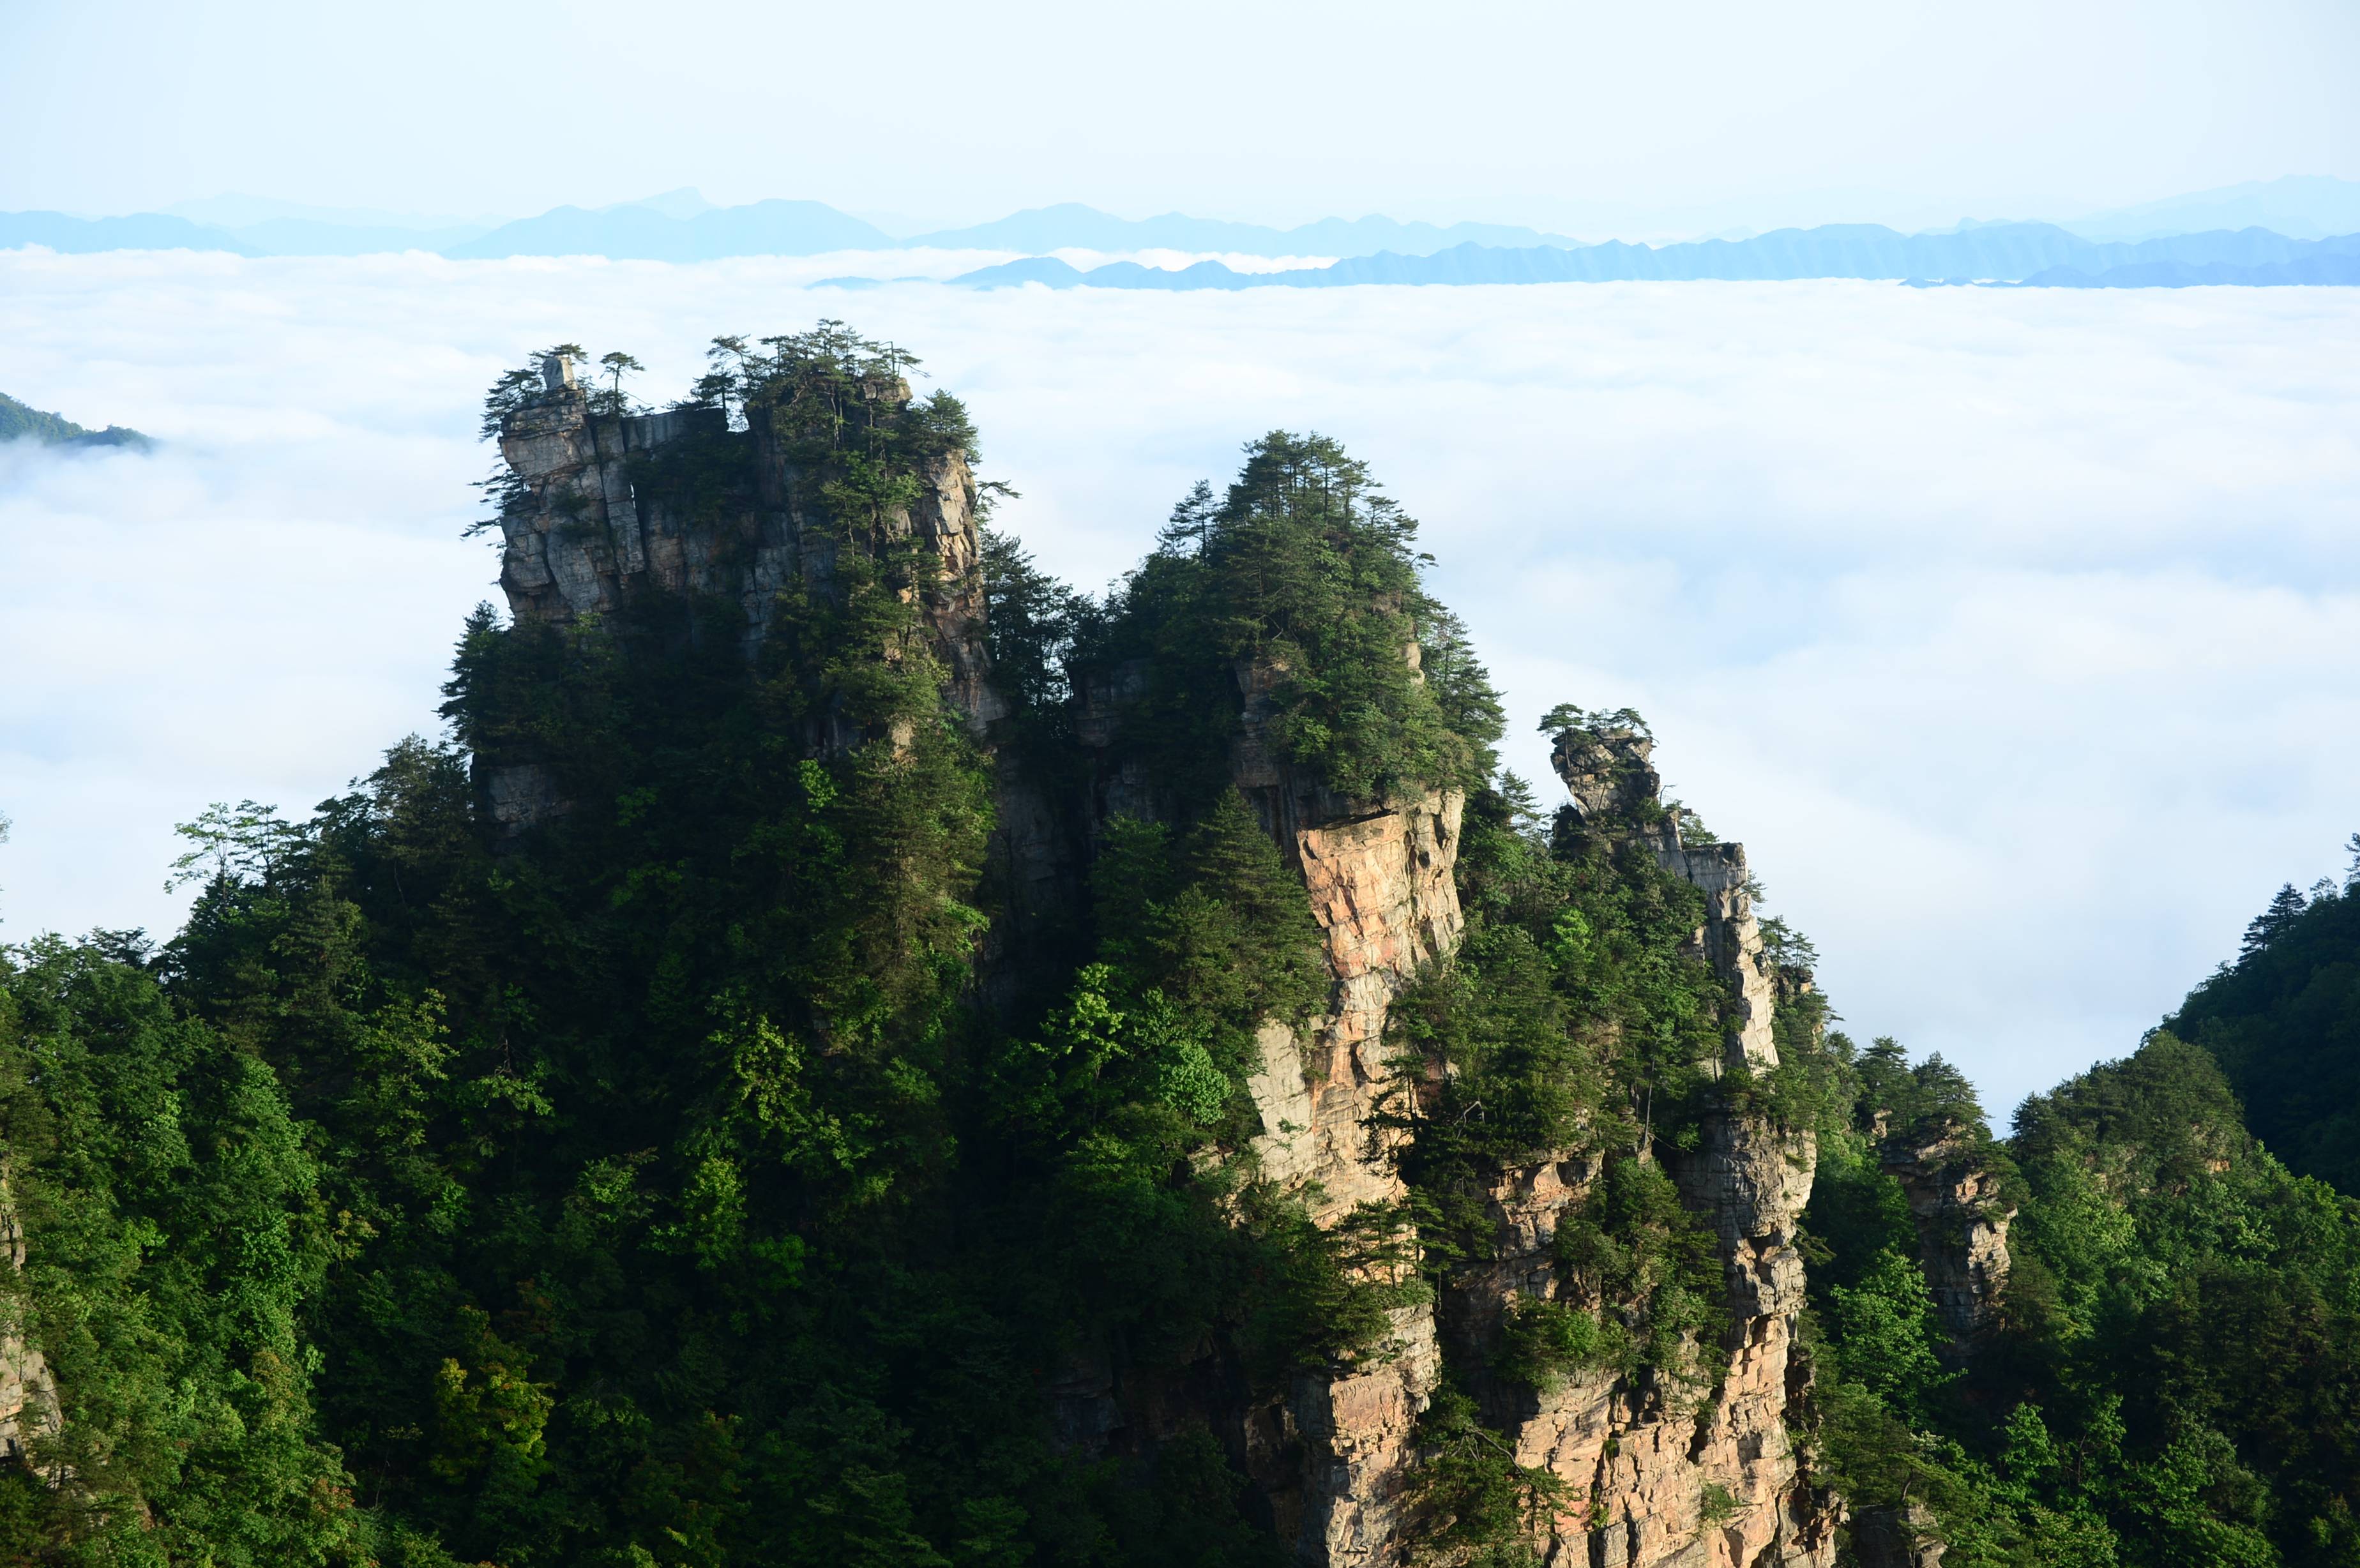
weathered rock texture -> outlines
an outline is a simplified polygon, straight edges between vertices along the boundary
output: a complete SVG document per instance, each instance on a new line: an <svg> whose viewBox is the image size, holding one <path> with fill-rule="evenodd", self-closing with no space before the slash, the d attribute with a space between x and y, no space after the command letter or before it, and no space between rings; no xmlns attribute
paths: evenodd
<svg viewBox="0 0 2360 1568"><path fill-rule="evenodd" d="M1651 763L1653 742L1649 736L1628 728L1597 731L1572 729L1558 734L1552 753L1553 767L1568 788L1575 821L1582 825L1629 822L1657 800L1662 781Z"/></svg>
<svg viewBox="0 0 2360 1568"><path fill-rule="evenodd" d="M710 593L737 601L744 610L750 643L767 630L780 590L797 584L822 590L833 580L840 543L803 510L799 473L775 439L762 408L749 409L746 431L731 432L720 408L686 408L639 416L598 415L574 382L569 362L545 361L546 391L505 419L498 440L503 456L524 489L519 502L502 508L503 587L517 619L564 622L617 611L634 592ZM988 685L983 648L983 596L974 481L964 456L954 452L924 471L919 498L886 518L888 534L922 539L941 564L940 583L922 598L950 674L953 700L978 722L1003 711ZM704 495L693 513L683 509L686 486L664 484L655 462L691 442L728 444L734 433L747 448L717 500ZM878 378L861 388L870 401L897 408L912 400L907 382Z"/></svg>
<svg viewBox="0 0 2360 1568"><path fill-rule="evenodd" d="M61 1409L55 1379L40 1349L29 1342L13 1310L17 1302L0 1302L0 1461L24 1459L31 1443L58 1432L61 1423ZM0 1249L5 1249L10 1271L20 1275L27 1259L26 1239L7 1182L5 1167L0 1167Z"/></svg>
<svg viewBox="0 0 2360 1568"><path fill-rule="evenodd" d="M1878 1144L1882 1167L1902 1183L1918 1237L1922 1267L1935 1304L1951 1335L1954 1351L1966 1352L1998 1323L2010 1266L2006 1232L2016 1210L2005 1200L1997 1175L1977 1157L1973 1142L1957 1123L1948 1123L1926 1136L1887 1135Z"/></svg>
<svg viewBox="0 0 2360 1568"><path fill-rule="evenodd" d="M1385 1059L1386 1009L1421 964L1453 948L1464 925L1453 877L1463 800L1456 792L1438 792L1373 812L1293 829L1293 846L1319 925L1333 985L1328 1012L1310 1021L1302 1038L1278 1023L1262 1029L1262 1070L1249 1083L1264 1124L1256 1146L1264 1171L1303 1192L1317 1221L1331 1225L1362 1204L1396 1202L1407 1194L1395 1162L1397 1140L1380 1130L1382 1104L1395 1084L1396 1068ZM1392 1563L1401 1556L1404 1491L1415 1459L1415 1429L1440 1367L1431 1304L1397 1311L1388 1356L1367 1365L1305 1377L1294 1390L1290 1413L1306 1457L1297 1552L1305 1561L1335 1565Z"/></svg>

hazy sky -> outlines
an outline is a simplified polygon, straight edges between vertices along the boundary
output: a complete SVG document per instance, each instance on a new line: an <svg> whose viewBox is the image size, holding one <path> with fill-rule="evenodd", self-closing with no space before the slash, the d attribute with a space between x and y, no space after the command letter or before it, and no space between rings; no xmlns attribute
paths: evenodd
<svg viewBox="0 0 2360 1568"><path fill-rule="evenodd" d="M641 356L653 398L684 387L713 333L793 331L827 313L914 348L977 414L986 472L1023 492L1003 518L1054 570L1095 587L1134 561L1191 480L1232 473L1240 442L1274 425L1326 430L1365 456L1425 526L1440 593L1463 613L1509 694L1515 766L1546 779L1535 716L1557 702L1639 708L1655 723L1666 780L1719 833L1744 841L1779 912L1819 942L1823 979L1851 1029L1949 1052L2000 1109L2098 1057L2120 1055L2221 958L2278 883L2339 873L2360 813L2360 289L1930 290L1843 281L1132 293L896 285L857 294L801 287L855 258L661 263L0 254L0 331L10 392L91 424L120 419L167 438L155 457L0 452L0 805L17 823L0 856L0 937L178 920L160 887L177 821L244 796L305 811L411 730L434 731L437 690L465 609L492 593L493 555L459 536L491 455L474 432L482 387L540 344L569 339Z"/></svg>
<svg viewBox="0 0 2360 1568"><path fill-rule="evenodd" d="M1583 225L1619 210L1695 214L1699 223L2069 215L2204 187L2297 173L2360 176L2360 7L2344 0L1997 0L1971 6L1860 0L1409 4L1205 0L1185 5L899 0L894 5L523 3L121 0L102 5L0 0L0 207L116 212L225 192L461 214L607 202L693 184L721 202L788 195L934 221L969 221L1023 205L1077 199L1135 216L1171 209L1283 222L1366 211Z"/></svg>

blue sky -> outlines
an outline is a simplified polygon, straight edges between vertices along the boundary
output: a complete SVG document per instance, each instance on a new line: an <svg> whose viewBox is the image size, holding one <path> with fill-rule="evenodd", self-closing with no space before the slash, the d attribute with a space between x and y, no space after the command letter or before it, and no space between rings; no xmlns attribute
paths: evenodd
<svg viewBox="0 0 2360 1568"><path fill-rule="evenodd" d="M1651 215L1693 229L1860 217L1933 224L1971 214L2060 217L2211 186L2290 174L2360 175L2360 9L2342 0L2001 0L1969 7L1841 0L1781 6L1710 0L1672 6L1614 3L1094 4L697 5L423 0L396 7L250 0L62 5L0 0L0 209L136 210L225 191L462 215L610 202L689 184L725 202L789 195L933 222L969 221L1049 201L1083 201L1134 216L1173 209L1273 222L1363 212L1631 229Z"/></svg>

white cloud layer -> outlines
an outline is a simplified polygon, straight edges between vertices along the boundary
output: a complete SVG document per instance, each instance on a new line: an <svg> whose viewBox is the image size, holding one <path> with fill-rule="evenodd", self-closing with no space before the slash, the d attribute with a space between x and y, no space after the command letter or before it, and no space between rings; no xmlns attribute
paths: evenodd
<svg viewBox="0 0 2360 1568"><path fill-rule="evenodd" d="M174 923L180 901L159 893L175 823L217 799L309 807L433 716L444 659L466 607L493 593L490 552L459 537L489 454L473 437L481 387L539 345L567 339L640 355L651 397L686 385L710 335L796 330L826 314L912 346L978 416L988 472L1025 493L1002 516L1051 568L1097 586L1132 561L1190 481L1228 474L1243 440L1279 424L1341 436L1424 521L1442 595L1463 612L1512 699L1513 764L1546 778L1533 716L1561 699L1646 712L1672 788L1750 852L1781 911L1819 942L1823 979L1854 1034L1892 1033L1966 1066L1996 1110L2096 1058L2121 1053L2222 956L2278 883L2342 870L2338 844L2360 824L2360 291L1927 291L1850 282L1161 293L805 289L840 261L450 263L422 256L248 262L221 256L0 255L1 390L87 423L127 422L166 439L158 455L0 452L0 805L17 825L0 859L5 931Z"/></svg>

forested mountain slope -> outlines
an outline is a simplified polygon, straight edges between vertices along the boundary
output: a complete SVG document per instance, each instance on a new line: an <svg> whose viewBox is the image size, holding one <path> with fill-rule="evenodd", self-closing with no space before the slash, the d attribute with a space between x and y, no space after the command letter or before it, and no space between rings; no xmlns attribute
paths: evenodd
<svg viewBox="0 0 2360 1568"><path fill-rule="evenodd" d="M2293 1169L2330 1182L2347 1194L2360 1195L2360 835L2355 835L2354 868L2340 889L2323 880L2306 895L2287 885L2248 929L2239 957L2195 988L2168 1027L2212 1052L2245 1105L2250 1127Z"/></svg>
<svg viewBox="0 0 2360 1568"><path fill-rule="evenodd" d="M1149 558L1104 601L1073 593L989 528L976 433L956 398L910 395L907 355L826 322L809 333L716 343L710 374L663 413L577 379L572 344L502 379L486 407L508 617L483 610L460 637L441 743L411 739L309 817L218 806L187 828L197 904L179 934L37 941L1 962L0 1562L493 1564L1716 1564L2355 1563L2350 1347L2360 1247L2350 1205L2257 1147L2206 1055L2167 1036L2028 1105L1998 1142L1955 1072L1832 1035L1802 937L1758 915L1747 856L1662 794L1643 719L1562 705L1540 720L1570 803L1550 816L1493 754L1504 717L1460 625L1425 588L1415 525L1334 441L1278 431L1254 441L1234 483L1185 497Z"/></svg>
<svg viewBox="0 0 2360 1568"><path fill-rule="evenodd" d="M143 449L153 444L149 437L126 427L110 425L102 430L92 430L55 414L37 409L4 394L0 394L0 441L27 440L44 445L63 445L80 447L127 446Z"/></svg>

